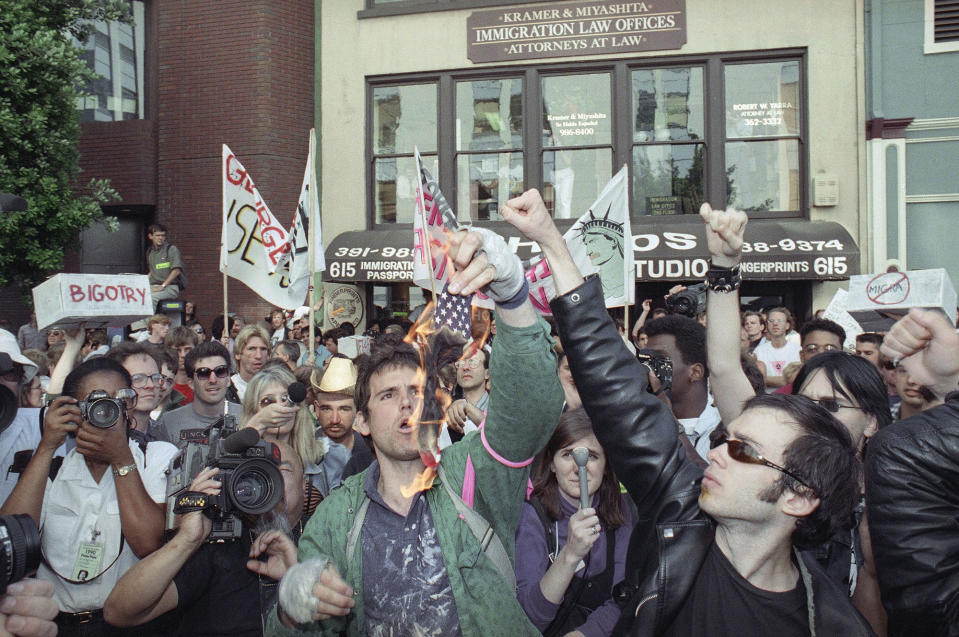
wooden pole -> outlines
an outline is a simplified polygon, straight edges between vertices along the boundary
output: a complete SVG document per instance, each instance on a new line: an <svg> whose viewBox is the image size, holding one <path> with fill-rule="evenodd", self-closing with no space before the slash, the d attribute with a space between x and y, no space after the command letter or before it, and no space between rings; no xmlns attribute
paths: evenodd
<svg viewBox="0 0 959 637"><path fill-rule="evenodd" d="M308 229L307 235L308 243L309 275L308 299L309 307L309 336L307 365L313 366L315 361L315 342L314 338L315 322L314 317L315 295L315 259L314 255L316 247L314 243L315 229L313 225L316 221L314 208L315 166L315 129L311 128L309 137L308 180L308 196L307 207Z"/></svg>

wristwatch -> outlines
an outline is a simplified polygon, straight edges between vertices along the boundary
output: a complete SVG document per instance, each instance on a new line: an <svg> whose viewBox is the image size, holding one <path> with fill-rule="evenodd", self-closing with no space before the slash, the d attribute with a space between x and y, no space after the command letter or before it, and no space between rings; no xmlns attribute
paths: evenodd
<svg viewBox="0 0 959 637"><path fill-rule="evenodd" d="M137 465L134 463L126 465L120 466L114 465L112 468L114 476L117 477L125 476L132 472L137 471Z"/></svg>

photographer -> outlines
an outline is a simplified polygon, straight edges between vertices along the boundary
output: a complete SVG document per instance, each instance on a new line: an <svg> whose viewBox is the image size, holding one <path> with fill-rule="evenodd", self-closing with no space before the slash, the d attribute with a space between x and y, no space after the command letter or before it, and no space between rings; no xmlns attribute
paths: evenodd
<svg viewBox="0 0 959 637"><path fill-rule="evenodd" d="M284 480L284 499L275 512L260 516L258 520L246 520L242 535L236 542L206 543L213 526L211 520L203 511L194 511L183 515L178 531L171 541L128 571L107 599L104 612L111 625L138 626L174 609L180 612L182 634L194 636L210 635L259 636L263 630L262 618L275 604L276 581L296 560L296 546L285 530L291 529L294 537L298 537L302 527L300 516L303 509L303 469L295 450L283 443L276 443L282 457L279 468ZM219 469L207 467L196 475L189 490L214 495L220 492L221 482L216 479ZM254 529L273 525L253 540ZM266 561L257 560L262 555L268 556Z"/></svg>
<svg viewBox="0 0 959 637"><path fill-rule="evenodd" d="M25 466L17 466L17 460L35 449L40 439L40 430L38 416L38 410L30 408L19 408L18 401L23 386L31 382L37 371L37 365L22 354L13 333L0 329L0 464L0 468L4 469L0 483L0 504L4 501L16 485L20 472ZM5 471L9 467L14 467L13 471Z"/></svg>
<svg viewBox="0 0 959 637"><path fill-rule="evenodd" d="M136 393L131 387L131 375L118 362L102 357L85 362L71 372L64 382L63 393L46 412L42 437L37 450L0 514L29 514L40 528L44 561L38 575L54 582L54 598L62 612L56 617L60 635L110 634L110 628L105 624L101 607L121 575L139 560L161 546L166 482L165 471L177 448L165 442L147 443L145 452L128 437ZM77 447L68 453L59 467L53 461L54 452L69 435L75 437Z"/></svg>

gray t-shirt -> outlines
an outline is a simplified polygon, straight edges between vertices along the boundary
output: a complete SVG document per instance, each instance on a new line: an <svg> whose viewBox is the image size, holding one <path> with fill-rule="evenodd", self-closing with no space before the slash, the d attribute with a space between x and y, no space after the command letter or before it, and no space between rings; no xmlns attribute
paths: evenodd
<svg viewBox="0 0 959 637"><path fill-rule="evenodd" d="M192 403L162 414L159 422L164 425L169 433L171 442L180 446L180 432L185 429L204 428L212 424L218 419L222 412L215 416L200 416L195 410ZM239 422L242 411L241 404L227 401L229 414L236 417Z"/></svg>

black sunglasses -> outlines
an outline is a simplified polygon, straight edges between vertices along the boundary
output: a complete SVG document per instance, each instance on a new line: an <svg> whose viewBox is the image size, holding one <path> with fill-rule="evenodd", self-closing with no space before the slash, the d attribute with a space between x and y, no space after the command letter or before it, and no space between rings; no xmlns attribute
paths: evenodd
<svg viewBox="0 0 959 637"><path fill-rule="evenodd" d="M225 378L229 375L230 369L227 365L223 365L215 368L203 367L195 370L195 376L201 378L208 378L212 373L218 378Z"/></svg>
<svg viewBox="0 0 959 637"><path fill-rule="evenodd" d="M842 408L855 409L860 409L862 408L854 405L846 405L840 404L835 398L826 398L814 399L810 398L810 400L817 403L828 411L834 414L839 413Z"/></svg>
<svg viewBox="0 0 959 637"><path fill-rule="evenodd" d="M815 490L806 482L788 470L781 466L766 459L750 445L743 441L730 438L727 432L723 431L712 440L711 445L713 449L726 443L729 456L734 460L742 463L763 465L775 469L788 476L811 491L815 494Z"/></svg>

